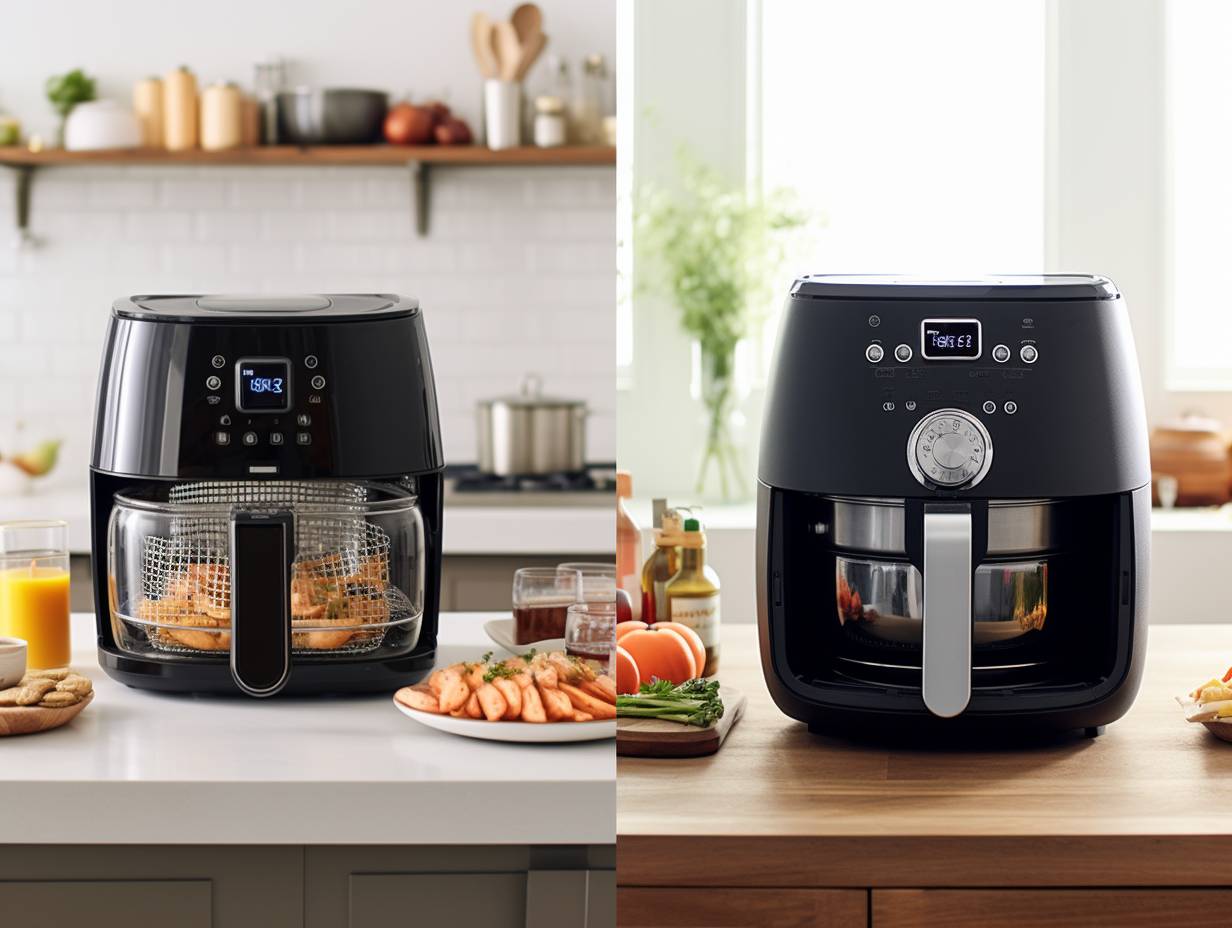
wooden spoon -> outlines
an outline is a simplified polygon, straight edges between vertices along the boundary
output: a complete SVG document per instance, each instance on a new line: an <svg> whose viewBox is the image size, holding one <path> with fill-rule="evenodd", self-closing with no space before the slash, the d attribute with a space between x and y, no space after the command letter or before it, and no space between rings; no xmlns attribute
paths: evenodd
<svg viewBox="0 0 1232 928"><path fill-rule="evenodd" d="M523 46L530 44L533 36L542 32L542 10L534 3L522 3L515 8L511 15L511 20L520 41Z"/></svg>
<svg viewBox="0 0 1232 928"><path fill-rule="evenodd" d="M516 31L511 23L498 21L493 25L494 35L493 41L497 59L500 79L504 81L515 81L521 57L521 45Z"/></svg>
<svg viewBox="0 0 1232 928"><path fill-rule="evenodd" d="M548 38L544 32L535 32L529 40L523 43L521 53L521 59L518 66L515 79L521 82L540 56L547 44Z"/></svg>
<svg viewBox="0 0 1232 928"><path fill-rule="evenodd" d="M471 20L471 38L472 50L479 67L482 77L486 80L496 79L498 75L498 63L493 50L493 29L491 21L484 12L475 12Z"/></svg>

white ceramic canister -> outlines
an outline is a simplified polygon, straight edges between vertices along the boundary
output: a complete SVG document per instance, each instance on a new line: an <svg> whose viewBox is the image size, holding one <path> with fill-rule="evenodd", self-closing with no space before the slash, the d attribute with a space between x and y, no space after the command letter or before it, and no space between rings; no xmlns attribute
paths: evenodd
<svg viewBox="0 0 1232 928"><path fill-rule="evenodd" d="M516 147L521 144L521 85L515 82L490 79L484 82L484 92L486 141L488 149L497 150Z"/></svg>

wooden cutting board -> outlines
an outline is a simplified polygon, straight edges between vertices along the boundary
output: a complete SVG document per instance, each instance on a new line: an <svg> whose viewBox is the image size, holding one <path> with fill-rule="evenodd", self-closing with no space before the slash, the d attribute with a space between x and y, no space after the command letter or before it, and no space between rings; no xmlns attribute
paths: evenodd
<svg viewBox="0 0 1232 928"><path fill-rule="evenodd" d="M619 718L617 722L617 754L625 756L676 758L708 756L717 752L733 727L743 714L747 700L743 693L724 686L721 690L724 707L724 716L714 724L705 728L655 719Z"/></svg>
<svg viewBox="0 0 1232 928"><path fill-rule="evenodd" d="M66 724L74 718L92 701L94 695L92 692L75 705L59 708L52 708L36 706L26 707L0 707L0 736L31 734L54 729Z"/></svg>

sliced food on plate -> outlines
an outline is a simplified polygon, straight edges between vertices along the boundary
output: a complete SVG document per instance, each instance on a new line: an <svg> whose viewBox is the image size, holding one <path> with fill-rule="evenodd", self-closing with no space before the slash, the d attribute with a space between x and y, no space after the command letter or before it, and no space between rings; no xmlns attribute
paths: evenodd
<svg viewBox="0 0 1232 928"><path fill-rule="evenodd" d="M419 711L478 721L520 721L529 723L580 722L615 719L616 715L616 684L611 677L598 672L585 662L559 651L533 652L495 662L489 652L476 662L462 662L434 671L424 683L398 690L394 698L404 706Z"/></svg>
<svg viewBox="0 0 1232 928"><path fill-rule="evenodd" d="M1187 721L1204 723L1220 721L1232 726L1232 668L1221 678L1213 678L1198 687L1189 694L1187 699L1177 699L1185 709Z"/></svg>

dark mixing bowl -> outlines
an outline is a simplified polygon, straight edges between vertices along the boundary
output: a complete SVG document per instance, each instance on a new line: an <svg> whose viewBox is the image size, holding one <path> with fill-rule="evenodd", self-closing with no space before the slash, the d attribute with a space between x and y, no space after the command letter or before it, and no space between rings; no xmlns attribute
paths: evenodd
<svg viewBox="0 0 1232 928"><path fill-rule="evenodd" d="M381 142L383 123L388 107L388 96L384 92L354 89L325 89L300 88L278 94L278 113L281 142L300 145L335 144L364 144Z"/></svg>

